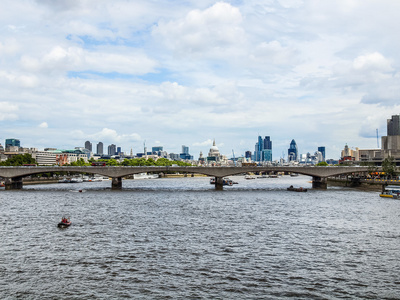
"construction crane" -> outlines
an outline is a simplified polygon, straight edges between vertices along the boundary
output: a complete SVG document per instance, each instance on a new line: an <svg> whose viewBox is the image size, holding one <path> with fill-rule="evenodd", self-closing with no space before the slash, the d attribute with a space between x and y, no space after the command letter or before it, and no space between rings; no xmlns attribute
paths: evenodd
<svg viewBox="0 0 400 300"><path fill-rule="evenodd" d="M236 161L234 151L232 148L233 158L233 159L235 167L236 167Z"/></svg>
<svg viewBox="0 0 400 300"><path fill-rule="evenodd" d="M377 147L379 150L379 142L378 133L378 129L376 129L377 143Z"/></svg>

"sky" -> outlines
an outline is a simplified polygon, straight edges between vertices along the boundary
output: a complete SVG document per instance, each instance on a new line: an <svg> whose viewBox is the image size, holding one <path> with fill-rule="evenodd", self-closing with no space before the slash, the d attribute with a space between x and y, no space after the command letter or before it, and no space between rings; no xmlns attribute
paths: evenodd
<svg viewBox="0 0 400 300"><path fill-rule="evenodd" d="M350 148L371 149L380 147L380 137L386 135L386 120L400 113L400 0L235 0L229 1L161 0L59 0L1 0L0 6L0 143L4 145L5 138L18 138L22 147L71 149L84 146L86 140L91 141L94 149L98 142L120 146L124 152L143 152L143 147L163 146L168 153L180 153L183 144L197 160L200 151L206 156L214 139L221 153L231 157L234 152L236 157L254 149L258 136L271 136L274 159L286 158L291 139L295 139L300 153L314 153L319 146L326 146L326 158L338 159L346 143Z"/></svg>

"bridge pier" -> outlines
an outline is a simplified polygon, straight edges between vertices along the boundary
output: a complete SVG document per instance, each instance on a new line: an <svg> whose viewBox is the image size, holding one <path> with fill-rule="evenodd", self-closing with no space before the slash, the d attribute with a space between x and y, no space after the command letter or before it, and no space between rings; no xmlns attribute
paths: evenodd
<svg viewBox="0 0 400 300"><path fill-rule="evenodd" d="M327 189L327 178L317 177L318 176L313 176L312 179L312 188L315 189Z"/></svg>
<svg viewBox="0 0 400 300"><path fill-rule="evenodd" d="M222 191L223 189L223 177L215 177L215 190Z"/></svg>
<svg viewBox="0 0 400 300"><path fill-rule="evenodd" d="M12 178L6 178L5 181L5 190L18 190L23 188L23 186L22 177L16 177Z"/></svg>
<svg viewBox="0 0 400 300"><path fill-rule="evenodd" d="M114 190L121 190L122 188L122 177L112 177L112 185L111 189Z"/></svg>

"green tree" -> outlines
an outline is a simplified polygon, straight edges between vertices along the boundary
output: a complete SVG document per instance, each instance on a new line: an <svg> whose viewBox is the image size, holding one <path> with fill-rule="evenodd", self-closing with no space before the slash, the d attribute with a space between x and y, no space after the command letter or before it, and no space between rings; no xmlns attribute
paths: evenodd
<svg viewBox="0 0 400 300"><path fill-rule="evenodd" d="M21 166L25 164L37 164L35 159L32 158L31 154L20 154L10 157L5 161L0 163L0 166Z"/></svg>
<svg viewBox="0 0 400 300"><path fill-rule="evenodd" d="M393 157L386 157L382 163L382 169L384 173L388 176L390 176L390 178L395 175L396 171L396 165Z"/></svg>
<svg viewBox="0 0 400 300"><path fill-rule="evenodd" d="M317 164L315 165L318 166L328 166L328 163L324 161L322 161Z"/></svg>

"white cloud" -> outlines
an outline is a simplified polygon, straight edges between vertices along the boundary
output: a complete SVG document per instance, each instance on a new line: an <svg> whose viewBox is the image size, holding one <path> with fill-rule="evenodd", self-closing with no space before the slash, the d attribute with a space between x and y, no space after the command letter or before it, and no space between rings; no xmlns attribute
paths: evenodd
<svg viewBox="0 0 400 300"><path fill-rule="evenodd" d="M197 142L193 143L193 146L212 146L213 144L213 140L209 139L208 140L201 142Z"/></svg>
<svg viewBox="0 0 400 300"><path fill-rule="evenodd" d="M115 47L112 54L106 49L96 49L99 51L88 51L78 47L70 47L66 48L61 46L56 46L41 57L21 56L21 65L25 70L35 72L54 72L77 71L75 72L86 71L108 73L114 72L128 74L145 74L150 72L154 72L157 65L155 61L149 58L141 51L133 51L129 49Z"/></svg>
<svg viewBox="0 0 400 300"><path fill-rule="evenodd" d="M40 123L38 127L41 128L48 128L48 123L46 122L42 122L41 125Z"/></svg>
<svg viewBox="0 0 400 300"><path fill-rule="evenodd" d="M153 34L157 37L159 36L163 38L167 46L182 54L189 53L202 53L220 51L225 51L231 47L240 46L245 40L245 32L241 26L242 20L242 16L238 8L223 2L218 2L206 10L192 10L183 18L167 22L159 22L157 26L153 29ZM224 54L220 53L221 57Z"/></svg>
<svg viewBox="0 0 400 300"><path fill-rule="evenodd" d="M16 120L18 119L18 115L16 113L19 109L18 105L12 104L8 102L1 102L0 100L0 121L11 121Z"/></svg>
<svg viewBox="0 0 400 300"><path fill-rule="evenodd" d="M387 72L391 72L393 69L389 60L388 60L381 54L377 52L373 53L359 56L353 61L353 66L355 70L364 72L367 71Z"/></svg>

